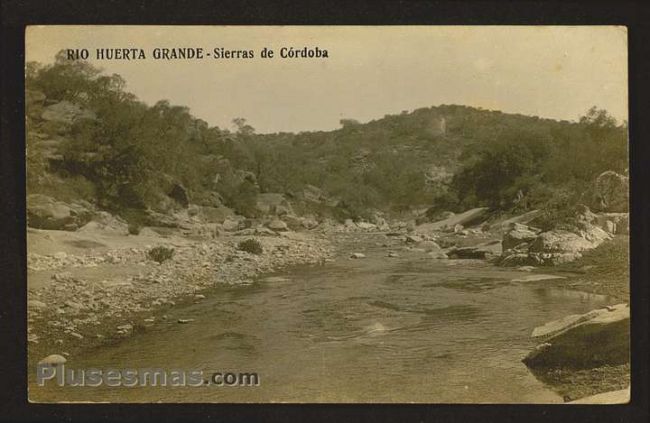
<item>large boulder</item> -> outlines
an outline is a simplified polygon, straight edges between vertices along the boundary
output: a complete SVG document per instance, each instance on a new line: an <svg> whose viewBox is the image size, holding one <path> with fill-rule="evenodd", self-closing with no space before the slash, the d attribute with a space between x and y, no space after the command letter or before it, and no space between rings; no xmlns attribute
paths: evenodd
<svg viewBox="0 0 650 423"><path fill-rule="evenodd" d="M227 219L235 214L232 209L224 206L216 207L191 205L187 212L201 221L207 223L223 223Z"/></svg>
<svg viewBox="0 0 650 423"><path fill-rule="evenodd" d="M303 227L310 230L315 228L319 226L319 222L312 216L306 216L301 219Z"/></svg>
<svg viewBox="0 0 650 423"><path fill-rule="evenodd" d="M44 108L41 117L43 120L71 124L79 120L86 119L95 119L96 117L94 113L68 101L61 101Z"/></svg>
<svg viewBox="0 0 650 423"><path fill-rule="evenodd" d="M459 225L466 228L480 224L487 218L488 209L485 207L479 207L481 208L476 208L457 214L448 217L448 218L432 223L426 223L419 226L418 231L423 232L441 230L452 230Z"/></svg>
<svg viewBox="0 0 650 423"><path fill-rule="evenodd" d="M127 222L118 216L114 216L105 211L99 211L93 215L90 221L77 230L80 232L90 232L99 231L125 235L129 233L128 227L129 227Z"/></svg>
<svg viewBox="0 0 650 423"><path fill-rule="evenodd" d="M222 224L222 229L225 231L231 232L236 231L240 229L240 222L237 220L230 219L226 219ZM241 225L242 227L243 229L243 225Z"/></svg>
<svg viewBox="0 0 650 423"><path fill-rule="evenodd" d="M377 226L375 224L367 222L357 222L358 229L359 228L367 231L376 230L377 230Z"/></svg>
<svg viewBox="0 0 650 423"><path fill-rule="evenodd" d="M322 190L315 186L308 184L304 186L302 194L304 199L308 201L319 203L325 201L326 197Z"/></svg>
<svg viewBox="0 0 650 423"><path fill-rule="evenodd" d="M629 213L603 213L598 216L597 225L611 233L618 234L629 234ZM613 232L608 230L613 223Z"/></svg>
<svg viewBox="0 0 650 423"><path fill-rule="evenodd" d="M605 240L612 237L601 229L592 225L588 230L584 230L579 234L565 230L558 229L542 233L532 242L528 251L530 256L534 262L544 265L554 265L573 261L581 257L583 251L589 250L595 248Z"/></svg>
<svg viewBox="0 0 650 423"><path fill-rule="evenodd" d="M289 229L295 231L299 231L305 229L312 229L316 228L319 224L312 216L308 216L304 217L296 216L292 214L285 214L280 217L281 220L286 223Z"/></svg>
<svg viewBox="0 0 650 423"><path fill-rule="evenodd" d="M630 387L628 386L627 388L619 390L605 392L586 397L576 400L568 402L567 404L625 404L630 401L631 395Z"/></svg>
<svg viewBox="0 0 650 423"><path fill-rule="evenodd" d="M281 216L281 220L285 223L288 228L294 231L296 231L300 230L304 228L303 223L303 219L300 217L296 216L292 214L285 214Z"/></svg>
<svg viewBox="0 0 650 423"><path fill-rule="evenodd" d="M630 310L628 305L624 304L617 305L591 311L581 315L572 315L546 324L533 330L532 336L544 342L522 360L529 368L556 368L554 367L581 369L597 367L605 365L617 365L629 362L630 348L629 340L630 326Z"/></svg>
<svg viewBox="0 0 650 423"><path fill-rule="evenodd" d="M27 196L27 216L28 226L40 229L63 230L75 230L89 222L93 216L93 212L85 205L74 203L65 203L48 196L40 194L31 194Z"/></svg>
<svg viewBox="0 0 650 423"><path fill-rule="evenodd" d="M148 209L144 211L145 215L145 223L147 226L158 227L174 228L178 228L180 224L178 218L172 215L158 212L154 210Z"/></svg>
<svg viewBox="0 0 650 423"><path fill-rule="evenodd" d="M501 241L497 240L493 240L473 246L462 247L454 248L447 253L449 257L463 259L488 259L500 256L502 252L502 248Z"/></svg>
<svg viewBox="0 0 650 423"><path fill-rule="evenodd" d="M532 221L536 218L541 214L541 210L534 210L518 215L510 217L504 220L498 220L487 225L484 230L489 230L493 232L506 232L512 229L514 224L519 224L526 225Z"/></svg>
<svg viewBox="0 0 650 423"><path fill-rule="evenodd" d="M272 214L280 216L288 214L294 214L291 206L283 193L259 193L256 198L256 206L257 210L264 214Z"/></svg>
<svg viewBox="0 0 650 423"><path fill-rule="evenodd" d="M25 105L29 107L33 105L43 105L46 99L44 92L26 89L25 92Z"/></svg>
<svg viewBox="0 0 650 423"><path fill-rule="evenodd" d="M272 230L277 232L281 232L288 231L289 229L286 223L281 220L277 219L270 221L267 225L268 228Z"/></svg>
<svg viewBox="0 0 650 423"><path fill-rule="evenodd" d="M619 174L613 171L607 171L600 174L597 178L595 183L596 205L598 209L607 212L627 212L629 208L629 182L628 177Z"/></svg>
<svg viewBox="0 0 650 423"><path fill-rule="evenodd" d="M538 233L527 226L522 224L516 223L512 223L510 226L510 230L503 235L502 246L504 251L512 249L518 246L523 243L529 243L536 239L538 235Z"/></svg>

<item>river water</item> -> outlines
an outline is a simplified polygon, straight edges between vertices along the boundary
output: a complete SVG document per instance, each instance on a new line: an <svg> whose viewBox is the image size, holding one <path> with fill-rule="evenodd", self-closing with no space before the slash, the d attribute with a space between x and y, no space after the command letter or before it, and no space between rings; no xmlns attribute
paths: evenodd
<svg viewBox="0 0 650 423"><path fill-rule="evenodd" d="M530 273L496 267L478 260L434 260L421 253L400 251L400 258L386 258L386 248L379 247L369 235L364 243L349 244L335 260L322 265L297 267L258 279L253 285L213 288L201 302L171 309L166 317L145 331L116 344L88 351L68 359L68 368L123 368L202 369L206 372L257 372L260 386L142 387L59 387L52 381L42 388L32 388L30 398L39 401L186 402L411 402L438 403L479 402L487 403L562 402L561 398L533 377L520 360L536 343L529 336L534 327L569 314L582 313L608 303L605 297L554 288L547 282L511 282ZM350 251L363 251L368 258L355 260L347 259ZM189 324L177 324L178 319L196 319Z"/></svg>

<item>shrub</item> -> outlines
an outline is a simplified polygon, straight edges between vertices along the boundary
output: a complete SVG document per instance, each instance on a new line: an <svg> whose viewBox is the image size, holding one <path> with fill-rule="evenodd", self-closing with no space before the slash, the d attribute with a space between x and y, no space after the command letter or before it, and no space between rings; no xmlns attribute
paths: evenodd
<svg viewBox="0 0 650 423"><path fill-rule="evenodd" d="M263 253L263 248L261 244L258 240L254 239L248 239L243 241L238 244L238 250L244 251L248 253L259 255Z"/></svg>
<svg viewBox="0 0 650 423"><path fill-rule="evenodd" d="M150 259L155 261L159 263L162 263L172 257L174 253L174 248L168 248L163 246L159 246L153 248L149 250L147 254Z"/></svg>
<svg viewBox="0 0 650 423"><path fill-rule="evenodd" d="M139 234L141 231L141 226L135 223L130 223L128 226L128 233L132 235L139 235Z"/></svg>

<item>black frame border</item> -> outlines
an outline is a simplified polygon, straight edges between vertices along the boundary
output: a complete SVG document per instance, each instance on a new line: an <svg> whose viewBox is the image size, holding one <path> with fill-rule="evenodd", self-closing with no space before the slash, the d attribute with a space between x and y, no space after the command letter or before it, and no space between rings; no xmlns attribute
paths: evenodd
<svg viewBox="0 0 650 423"><path fill-rule="evenodd" d="M648 179L650 119L644 119L644 112L649 112L648 85L650 46L650 8L641 1L547 1L413 0L344 2L340 0L291 2L286 0L271 2L248 0L84 0L5 0L0 5L2 24L0 41L2 110L0 126L0 235L0 291L0 420L13 422L54 420L77 421L138 421L152 419L163 421L284 421L288 420L353 421L459 421L478 420L488 422L530 421L619 422L648 421L648 301L650 221L649 191L644 184ZM24 129L24 28L31 24L42 24L251 25L606 25L627 25L629 41L629 102L631 210L632 401L626 405L599 406L579 405L532 405L312 404L163 404L147 405L127 404L49 405L28 403L26 377L26 283Z"/></svg>

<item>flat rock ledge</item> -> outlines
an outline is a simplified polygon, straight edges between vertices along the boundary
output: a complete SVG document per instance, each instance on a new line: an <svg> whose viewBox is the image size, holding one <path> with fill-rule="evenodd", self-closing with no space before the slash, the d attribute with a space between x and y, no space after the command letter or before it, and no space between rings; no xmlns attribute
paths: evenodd
<svg viewBox="0 0 650 423"><path fill-rule="evenodd" d="M573 401L568 402L567 404L627 404L630 400L630 387L620 390L606 392L598 394L583 398Z"/></svg>
<svg viewBox="0 0 650 423"><path fill-rule="evenodd" d="M560 367L564 368L585 369L606 365L617 365L629 362L630 348L629 336L630 326L630 310L628 304L618 304L579 315L571 315L536 328L532 332L532 337L544 341L522 360L531 369Z"/></svg>

